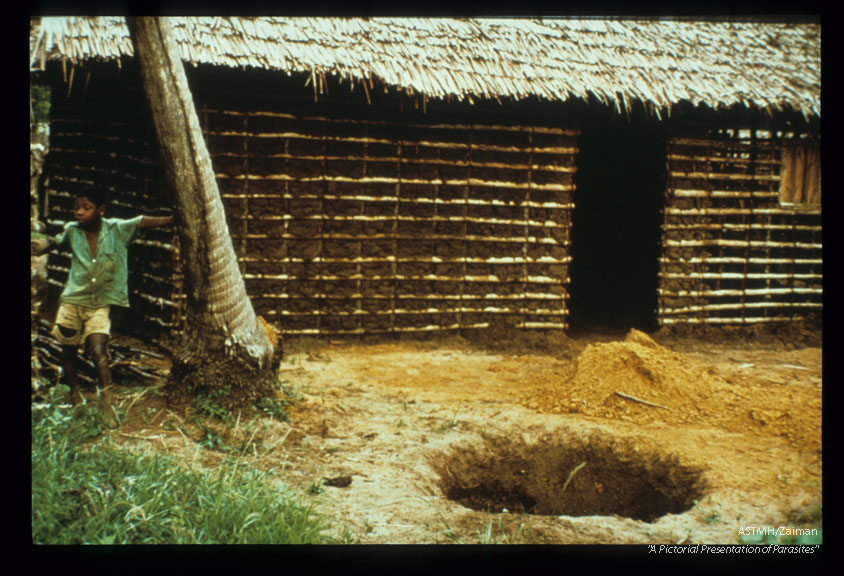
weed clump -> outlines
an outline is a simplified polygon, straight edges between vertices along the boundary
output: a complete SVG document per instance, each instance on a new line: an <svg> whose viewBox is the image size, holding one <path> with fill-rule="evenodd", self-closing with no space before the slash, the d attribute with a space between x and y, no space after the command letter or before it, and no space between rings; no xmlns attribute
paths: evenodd
<svg viewBox="0 0 844 576"><path fill-rule="evenodd" d="M80 411L75 417L69 409L58 404L55 392L49 403L33 406L31 415L32 435L32 542L40 544L91 544L292 543L296 544L325 543L329 541L322 533L326 526L310 505L302 505L283 484L271 482L272 471L262 472L229 457L215 473L179 466L168 455L120 449L107 439L93 440L88 415Z"/></svg>

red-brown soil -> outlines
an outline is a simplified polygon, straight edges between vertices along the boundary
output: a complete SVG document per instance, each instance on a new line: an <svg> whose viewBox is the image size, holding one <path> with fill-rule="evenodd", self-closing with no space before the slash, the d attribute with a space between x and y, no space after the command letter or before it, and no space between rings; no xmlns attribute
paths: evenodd
<svg viewBox="0 0 844 576"><path fill-rule="evenodd" d="M725 336L725 331L689 335L631 333L536 337L505 341L493 334L488 341L453 338L428 341L322 342L288 341L279 376L285 388L299 398L288 410L290 422L243 416L236 423L212 425L229 451L201 447L202 432L190 413L168 411L156 386L123 386L119 401L129 418L112 436L119 441L174 453L179 459L214 467L230 454L277 473L276 479L301 492L332 520L331 533L352 543L514 542L526 543L739 543L741 529L787 526L819 529L822 509L822 350L819 338Z"/></svg>

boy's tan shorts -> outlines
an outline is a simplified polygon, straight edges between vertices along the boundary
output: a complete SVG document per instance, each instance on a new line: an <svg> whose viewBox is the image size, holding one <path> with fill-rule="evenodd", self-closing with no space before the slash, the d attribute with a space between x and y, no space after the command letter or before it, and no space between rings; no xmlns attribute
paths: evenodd
<svg viewBox="0 0 844 576"><path fill-rule="evenodd" d="M98 308L88 308L73 304L61 303L57 315L55 323L51 333L62 345L72 345L79 346L92 334L110 334L110 306ZM60 325L64 329L65 335L59 329Z"/></svg>

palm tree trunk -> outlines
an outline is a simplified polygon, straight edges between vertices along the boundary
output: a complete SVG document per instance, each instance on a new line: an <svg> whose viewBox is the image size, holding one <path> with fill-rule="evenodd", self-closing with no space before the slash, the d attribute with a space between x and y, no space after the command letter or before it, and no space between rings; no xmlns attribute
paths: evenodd
<svg viewBox="0 0 844 576"><path fill-rule="evenodd" d="M221 400L231 405L246 405L266 394L272 381L273 347L248 298L230 236L220 195L176 42L173 38L167 18L142 17L127 19L136 59L139 63L145 92L150 106L168 182L174 194L174 205L178 226L186 299L185 323L181 345L176 355L168 384L173 399L186 399L200 390L218 391Z"/></svg>

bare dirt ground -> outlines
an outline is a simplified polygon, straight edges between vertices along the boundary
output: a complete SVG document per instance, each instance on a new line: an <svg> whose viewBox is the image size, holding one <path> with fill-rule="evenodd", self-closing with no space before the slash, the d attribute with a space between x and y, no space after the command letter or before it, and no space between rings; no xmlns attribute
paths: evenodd
<svg viewBox="0 0 844 576"><path fill-rule="evenodd" d="M178 458L213 468L231 454L277 474L277 479L298 490L331 520L331 534L348 543L537 543L560 544L739 543L741 528L822 527L822 351L820 337L726 337L724 331L690 337L632 331L504 342L492 333L484 343L455 337L433 341L320 342L303 340L287 342L279 380L297 400L287 408L289 423L267 417L198 426L192 414L168 410L157 385L123 386L118 400L129 419L111 435L119 442L172 453Z"/></svg>

